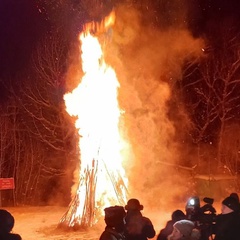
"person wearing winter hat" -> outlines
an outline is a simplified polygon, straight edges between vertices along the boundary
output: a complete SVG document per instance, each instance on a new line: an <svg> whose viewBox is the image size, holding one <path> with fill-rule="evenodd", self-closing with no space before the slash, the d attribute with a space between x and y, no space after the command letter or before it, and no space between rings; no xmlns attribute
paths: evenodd
<svg viewBox="0 0 240 240"><path fill-rule="evenodd" d="M174 228L172 234L168 236L168 240L196 240L200 239L200 234L199 230L196 229L193 222L189 220L179 220L181 221L177 221L173 226Z"/></svg>
<svg viewBox="0 0 240 240"><path fill-rule="evenodd" d="M231 197L235 198L238 202L239 206L239 211L238 209L240 215L240 202L238 194L236 192L232 192L230 195L230 197Z"/></svg>
<svg viewBox="0 0 240 240"><path fill-rule="evenodd" d="M221 214L217 215L215 229L215 240L239 240L240 238L240 222L239 207L239 203L237 199L231 196L228 196L222 201Z"/></svg>
<svg viewBox="0 0 240 240"><path fill-rule="evenodd" d="M234 197L230 196L226 198L222 201L222 206L221 210L223 214L226 214L234 211L238 211L239 209L239 201Z"/></svg>
<svg viewBox="0 0 240 240"><path fill-rule="evenodd" d="M236 198L239 203L239 197L237 193L236 192L232 192L230 195L230 197Z"/></svg>
<svg viewBox="0 0 240 240"><path fill-rule="evenodd" d="M111 206L104 209L105 215L104 219L106 224L105 230L104 230L100 236L99 240L125 240L124 230L125 222L124 218L125 218L126 213L124 207L120 206Z"/></svg>
<svg viewBox="0 0 240 240"><path fill-rule="evenodd" d="M127 212L125 219L126 221L125 235L127 240L147 240L154 237L156 233L153 225L150 219L142 215L141 211L143 210L143 205L141 205L138 199L134 198L128 200L127 205L124 207Z"/></svg>
<svg viewBox="0 0 240 240"><path fill-rule="evenodd" d="M12 230L14 226L15 220L11 213L4 209L0 209L0 239L3 240L20 240L22 239L20 235L18 234L12 233Z"/></svg>
<svg viewBox="0 0 240 240"><path fill-rule="evenodd" d="M157 235L157 240L167 240L167 237L171 234L173 230L173 226L177 221L181 220L186 219L186 216L182 210L178 209L174 211L171 216L171 220L167 221L166 226L162 229L160 231L158 237Z"/></svg>

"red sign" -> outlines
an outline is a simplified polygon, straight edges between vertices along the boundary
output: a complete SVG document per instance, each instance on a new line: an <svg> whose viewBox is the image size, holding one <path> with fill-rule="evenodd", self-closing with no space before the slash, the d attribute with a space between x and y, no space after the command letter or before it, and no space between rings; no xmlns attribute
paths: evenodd
<svg viewBox="0 0 240 240"><path fill-rule="evenodd" d="M0 178L0 190L13 189L15 188L14 179L15 178Z"/></svg>

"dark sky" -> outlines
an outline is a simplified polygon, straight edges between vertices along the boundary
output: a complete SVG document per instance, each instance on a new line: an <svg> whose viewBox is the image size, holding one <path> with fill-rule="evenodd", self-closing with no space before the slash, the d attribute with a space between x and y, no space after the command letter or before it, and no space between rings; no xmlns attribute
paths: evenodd
<svg viewBox="0 0 240 240"><path fill-rule="evenodd" d="M189 2L191 1L191 6L189 12L189 16L190 24L192 28L196 33L196 34L200 34L211 31L211 26L215 26L220 28L224 21L231 21L235 22L236 25L239 25L240 21L240 2L239 0L190 0Z"/></svg>
<svg viewBox="0 0 240 240"><path fill-rule="evenodd" d="M41 27L41 22L42 20L36 5L33 0L0 0L0 37L1 35L0 44L0 77L3 77L9 74L14 75L24 66L29 59L30 54L32 49L37 41L41 36L43 30Z"/></svg>
<svg viewBox="0 0 240 240"><path fill-rule="evenodd" d="M33 48L41 36L45 34L46 30L46 22L42 13L39 12L38 7L37 0L1 0L0 5L0 78L2 78L9 74L14 77L29 61L29 57ZM240 0L188 0L192 5L189 12L190 26L195 34L201 34L206 31L209 22L214 22L221 27L222 21L228 17L233 16L236 18L240 18Z"/></svg>

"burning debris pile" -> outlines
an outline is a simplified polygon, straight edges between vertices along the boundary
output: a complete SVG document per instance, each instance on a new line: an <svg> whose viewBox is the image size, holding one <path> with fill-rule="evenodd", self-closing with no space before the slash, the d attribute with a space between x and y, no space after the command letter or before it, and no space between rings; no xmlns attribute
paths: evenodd
<svg viewBox="0 0 240 240"><path fill-rule="evenodd" d="M80 160L77 183L77 190L68 210L60 220L59 227L69 227L75 229L90 227L96 223L103 214L103 209L107 206L117 204L125 205L127 198L127 182L124 177L125 173L121 163L122 159L121 153L122 140L119 127L119 123L122 113L118 104L118 89L120 85L116 76L114 69L107 65L104 59L103 50L98 37L109 29L114 22L115 18L114 11L109 16L100 23L90 23L85 25L84 30L80 35L81 49L82 68L84 75L76 89L64 96L67 112L76 119L75 124L79 134L79 144Z"/></svg>
<svg viewBox="0 0 240 240"><path fill-rule="evenodd" d="M92 168L90 169L85 169L85 177L80 180L78 188L79 190L81 185L85 186L86 190L84 194L85 194L85 200L83 208L81 213L79 213L80 200L79 196L80 192L75 195L71 203L70 203L68 211L64 214L60 221L59 226L60 228L72 227L73 229L77 229L91 226L94 224L97 213L95 210L95 201L96 181L97 181L96 177L97 170L97 166L95 166L95 162L93 159L92 164Z"/></svg>

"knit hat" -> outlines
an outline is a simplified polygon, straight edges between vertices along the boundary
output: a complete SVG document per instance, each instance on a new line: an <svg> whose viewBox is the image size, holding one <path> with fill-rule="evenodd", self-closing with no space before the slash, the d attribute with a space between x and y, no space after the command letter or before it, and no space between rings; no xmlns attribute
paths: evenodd
<svg viewBox="0 0 240 240"><path fill-rule="evenodd" d="M191 236L192 232L194 228L194 223L192 221L186 220L179 220L181 221L177 221L173 226L179 230L184 237L188 237Z"/></svg>
<svg viewBox="0 0 240 240"><path fill-rule="evenodd" d="M112 218L110 219L118 218L122 219L124 218L126 214L124 208L121 206L110 206L112 207L108 207L104 209L105 213L105 218Z"/></svg>
<svg viewBox="0 0 240 240"><path fill-rule="evenodd" d="M238 211L239 209L239 203L236 198L230 196L226 198L222 201L222 204L226 206L234 211Z"/></svg>
<svg viewBox="0 0 240 240"><path fill-rule="evenodd" d="M10 232L12 229L14 225L14 218L11 214L11 213L4 209L0 209L0 231L3 232Z"/></svg>
<svg viewBox="0 0 240 240"><path fill-rule="evenodd" d="M230 194L230 197L236 198L239 203L239 197L237 193L234 192Z"/></svg>
<svg viewBox="0 0 240 240"><path fill-rule="evenodd" d="M124 208L121 206L112 206L104 209L105 213L105 217L104 219L107 226L114 227L120 227L124 224L124 220L123 220L126 214Z"/></svg>

